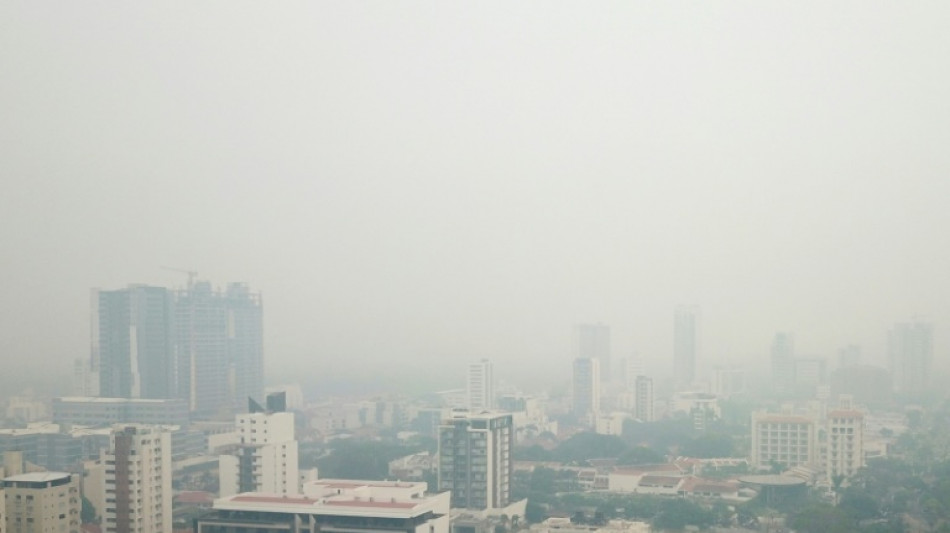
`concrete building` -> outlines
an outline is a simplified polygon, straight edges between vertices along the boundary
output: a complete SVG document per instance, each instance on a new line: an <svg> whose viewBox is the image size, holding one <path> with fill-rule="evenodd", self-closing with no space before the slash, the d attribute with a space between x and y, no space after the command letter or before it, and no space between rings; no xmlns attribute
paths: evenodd
<svg viewBox="0 0 950 533"><path fill-rule="evenodd" d="M5 503L5 533L80 533L81 520L80 516L81 502L78 480L73 474L59 472L41 472L16 475L5 478L2 483Z"/></svg>
<svg viewBox="0 0 950 533"><path fill-rule="evenodd" d="M579 358L574 360L573 366L572 393L572 412L577 419L585 420L588 424L593 425L593 421L600 412L601 391L600 386L600 360L595 358Z"/></svg>
<svg viewBox="0 0 950 533"><path fill-rule="evenodd" d="M751 464L754 468L767 469L776 464L781 465L786 469L801 466L812 468L818 465L818 452L816 423L812 418L795 415L768 413L759 411L752 414L751 427Z"/></svg>
<svg viewBox="0 0 950 533"><path fill-rule="evenodd" d="M144 399L89 397L63 397L52 399L53 423L95 426L121 424L127 423L153 425L170 425L187 426L189 422L189 414L187 402L180 399Z"/></svg>
<svg viewBox="0 0 950 533"><path fill-rule="evenodd" d="M574 338L574 354L576 359L598 359L601 372L599 377L600 381L609 381L611 377L611 350L610 327L604 324L580 324L575 327Z"/></svg>
<svg viewBox="0 0 950 533"><path fill-rule="evenodd" d="M674 386L678 389L687 388L695 382L697 377L697 361L699 349L699 330L700 312L697 306L678 306L675 313L674 322Z"/></svg>
<svg viewBox="0 0 950 533"><path fill-rule="evenodd" d="M654 392L653 379L646 376L637 376L635 384L635 399L634 414L637 419L644 422L649 422L655 420Z"/></svg>
<svg viewBox="0 0 950 533"><path fill-rule="evenodd" d="M446 493L426 494L426 483L337 480L313 481L304 485L303 495L285 496L263 493L247 493L220 498L214 502L212 512L195 519L194 533L233 533L237 531L253 531L257 533L312 533L318 531L343 531L353 533L377 533L381 531L400 531L406 533L449 533L450 494Z"/></svg>
<svg viewBox="0 0 950 533"><path fill-rule="evenodd" d="M864 414L844 402L839 408L829 412L827 416L827 446L826 455L827 463L826 470L828 479L833 480L840 475L847 479L852 476L865 465L864 456Z"/></svg>
<svg viewBox="0 0 950 533"><path fill-rule="evenodd" d="M742 368L722 366L713 368L711 392L722 398L728 398L733 395L745 392L746 386L746 371Z"/></svg>
<svg viewBox="0 0 950 533"><path fill-rule="evenodd" d="M928 323L915 321L895 324L888 334L888 345L889 367L894 382L894 391L900 394L912 396L917 396L929 389L933 358L933 326Z"/></svg>
<svg viewBox="0 0 950 533"><path fill-rule="evenodd" d="M107 533L172 533L172 493L171 434L162 428L140 425L117 425L113 430L109 449L102 452L101 462L104 466L105 507L102 512L103 530Z"/></svg>
<svg viewBox="0 0 950 533"><path fill-rule="evenodd" d="M514 464L512 457L515 435L512 416L506 413L473 413L458 411L440 425L439 445L438 480L440 491L450 490L452 507L471 509L494 509L506 507L511 503L510 485Z"/></svg>
<svg viewBox="0 0 950 533"><path fill-rule="evenodd" d="M0 429L0 453L13 451L22 452L23 460L49 470L62 471L73 471L77 469L84 457L83 444L81 440L74 437L58 424L44 423L30 424L27 428L5 429Z"/></svg>
<svg viewBox="0 0 950 533"><path fill-rule="evenodd" d="M174 354L172 295L166 288L141 285L131 285L124 289L108 291L94 289L92 298L93 366L99 370L99 395L107 397L136 398L171 398L175 396Z"/></svg>
<svg viewBox="0 0 950 533"><path fill-rule="evenodd" d="M494 408L493 370L491 362L487 359L482 359L481 361L468 365L467 388L468 408L473 411L490 410Z"/></svg>
<svg viewBox="0 0 950 533"><path fill-rule="evenodd" d="M770 355L771 363L771 379L774 391L780 394L787 394L791 392L794 386L795 374L794 337L791 333L784 332L780 332L775 335L772 343Z"/></svg>
<svg viewBox="0 0 950 533"><path fill-rule="evenodd" d="M236 415L236 429L240 442L233 453L219 456L219 472L220 494L224 496L247 492L259 492L271 494L288 495L299 494L298 444L294 432L294 414L287 412L256 412Z"/></svg>
<svg viewBox="0 0 950 533"><path fill-rule="evenodd" d="M224 291L214 290L209 282L190 283L187 289L177 291L175 297L175 328L177 348L177 384L179 397L188 401L190 411L198 418L224 419L242 411L249 397L257 401L263 401L263 346L261 298L259 294L250 292L246 284L230 283Z"/></svg>

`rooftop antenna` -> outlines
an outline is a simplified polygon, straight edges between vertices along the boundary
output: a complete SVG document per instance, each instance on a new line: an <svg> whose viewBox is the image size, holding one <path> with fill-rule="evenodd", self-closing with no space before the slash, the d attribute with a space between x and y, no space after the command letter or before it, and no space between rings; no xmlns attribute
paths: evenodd
<svg viewBox="0 0 950 533"><path fill-rule="evenodd" d="M198 274L196 271L170 267L162 266L161 268L165 270L178 272L183 273L188 275L188 287L189 289L193 287Z"/></svg>

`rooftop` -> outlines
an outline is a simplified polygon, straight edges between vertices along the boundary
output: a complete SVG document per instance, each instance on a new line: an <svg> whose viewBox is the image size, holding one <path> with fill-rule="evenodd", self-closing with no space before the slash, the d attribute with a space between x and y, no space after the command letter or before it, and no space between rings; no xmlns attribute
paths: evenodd
<svg viewBox="0 0 950 533"><path fill-rule="evenodd" d="M45 482L59 480L69 478L71 474L64 472L34 472L11 476L4 478L4 481L26 482Z"/></svg>

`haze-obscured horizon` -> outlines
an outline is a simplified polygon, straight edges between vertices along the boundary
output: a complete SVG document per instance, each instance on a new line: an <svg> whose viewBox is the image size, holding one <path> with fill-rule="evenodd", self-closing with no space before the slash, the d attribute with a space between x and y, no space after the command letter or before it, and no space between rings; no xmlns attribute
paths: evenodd
<svg viewBox="0 0 950 533"><path fill-rule="evenodd" d="M461 384L467 362L490 357L499 376L526 382L569 375L573 325L592 321L611 325L614 359L637 352L652 373L670 373L674 308L681 303L702 308L700 367L731 361L762 368L775 332L794 331L797 354L834 358L842 345L861 344L867 363L885 365L886 331L895 323L917 317L935 323L935 366L947 370L950 293L950 149L950 6L944 3L799 2L783 4L326 2L322 3L170 2L148 4L25 2L0 4L0 143L2 147L0 348L5 376L67 373L73 359L89 355L90 288L115 289L135 282L182 287L187 278L162 266L193 270L216 285L241 280L263 294L267 380L319 379Z"/></svg>

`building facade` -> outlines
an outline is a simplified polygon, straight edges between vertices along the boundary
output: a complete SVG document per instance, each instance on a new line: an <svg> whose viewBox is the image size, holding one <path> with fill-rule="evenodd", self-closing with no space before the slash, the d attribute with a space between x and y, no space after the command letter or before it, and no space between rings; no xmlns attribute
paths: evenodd
<svg viewBox="0 0 950 533"><path fill-rule="evenodd" d="M172 321L172 295L166 288L141 285L132 285L124 289L108 291L93 289L93 344L93 366L98 369L99 377L98 383L99 395L107 397L136 398L171 398L175 396L174 355L174 345Z"/></svg>
<svg viewBox="0 0 950 533"><path fill-rule="evenodd" d="M829 480L833 480L839 476L849 478L857 473L864 465L864 447L863 443L864 417L862 412L852 409L836 409L827 414L827 448L826 452L827 462L826 472Z"/></svg>
<svg viewBox="0 0 950 533"><path fill-rule="evenodd" d="M758 412L753 412L751 423L751 462L753 467L762 469L775 467L777 465L786 469L801 466L812 468L819 466L816 423L813 419L803 416Z"/></svg>
<svg viewBox="0 0 950 533"><path fill-rule="evenodd" d="M930 374L932 369L933 353L933 326L928 323L915 321L896 324L890 331L888 337L888 345L889 365L894 385L894 391L900 394L915 396L930 389Z"/></svg>
<svg viewBox="0 0 950 533"><path fill-rule="evenodd" d="M588 421L592 426L593 420L600 414L601 389L600 370L600 360L595 358L579 358L574 360L572 382L572 412L576 418Z"/></svg>
<svg viewBox="0 0 950 533"><path fill-rule="evenodd" d="M89 397L63 397L52 399L53 423L93 426L133 423L152 425L172 425L187 426L189 421L188 403L180 399L144 399Z"/></svg>
<svg viewBox="0 0 950 533"><path fill-rule="evenodd" d="M697 377L697 362L699 347L700 310L695 306L678 306L674 318L674 384L677 389L687 388L694 383Z"/></svg>
<svg viewBox="0 0 950 533"><path fill-rule="evenodd" d="M263 344L261 299L259 294L250 292L246 284L230 283L224 291L214 290L209 282L197 282L176 293L175 316L175 327L177 346L177 385L179 397L188 401L190 411L198 418L228 418L242 411L249 397L260 402L263 398Z"/></svg>
<svg viewBox="0 0 950 533"><path fill-rule="evenodd" d="M72 474L60 472L38 472L21 474L5 478L2 483L5 503L5 532L10 533L80 533L81 520L80 516L81 498L78 479Z"/></svg>
<svg viewBox="0 0 950 533"><path fill-rule="evenodd" d="M580 359L598 359L601 371L600 380L605 381L611 379L611 345L610 326L598 323L596 324L580 324L575 327L574 338L575 336L574 357Z"/></svg>
<svg viewBox="0 0 950 533"><path fill-rule="evenodd" d="M637 419L644 422L649 422L655 420L654 394L653 379L647 376L637 376L635 383L635 393L634 414Z"/></svg>
<svg viewBox="0 0 950 533"><path fill-rule="evenodd" d="M438 480L440 491L451 490L451 506L455 508L478 509L494 509L506 507L511 501L510 485L514 466L512 457L515 435L512 415L507 413L471 413L463 411L456 411L440 425L439 440Z"/></svg>
<svg viewBox="0 0 950 533"><path fill-rule="evenodd" d="M219 472L220 492L222 496L248 492L259 492L271 494L287 495L299 494L298 444L294 432L294 413L280 412L272 413L258 412L238 415L235 418L239 444L232 454L222 455L219 459Z"/></svg>
<svg viewBox="0 0 950 533"><path fill-rule="evenodd" d="M171 434L162 428L142 425L118 425L113 428L109 449L103 451L101 461L104 466L105 507L102 512L103 530L107 533L172 533L172 493Z"/></svg>
<svg viewBox="0 0 950 533"><path fill-rule="evenodd" d="M214 502L213 511L196 519L193 528L194 533L231 533L244 532L265 533L312 533L322 531L357 533L377 533L384 531L411 533L449 533L449 493L426 494L427 485L423 482L393 482L326 479L307 483L303 487L303 495L281 496L264 493L249 493L220 498Z"/></svg>
<svg viewBox="0 0 950 533"><path fill-rule="evenodd" d="M770 352L771 374L771 379L775 392L785 394L791 392L794 387L795 379L795 364L794 337L791 333L785 332L780 332L775 335L772 343Z"/></svg>
<svg viewBox="0 0 950 533"><path fill-rule="evenodd" d="M482 359L481 361L468 365L467 386L468 408L473 411L484 410L490 410L494 408L493 370L491 362L487 359Z"/></svg>

